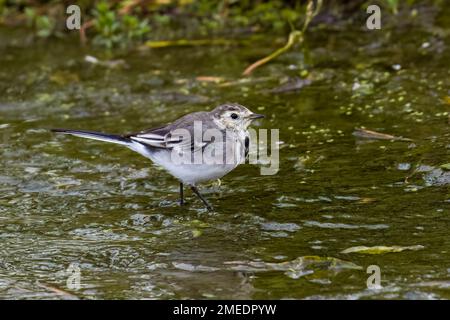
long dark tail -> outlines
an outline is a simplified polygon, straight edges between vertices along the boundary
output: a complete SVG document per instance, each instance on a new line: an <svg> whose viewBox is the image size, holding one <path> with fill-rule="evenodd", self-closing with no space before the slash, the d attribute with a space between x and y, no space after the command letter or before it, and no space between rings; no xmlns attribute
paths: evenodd
<svg viewBox="0 0 450 320"><path fill-rule="evenodd" d="M107 134L98 132L79 130L59 129L51 129L52 132L67 134L79 137L97 140L107 142L119 144L128 146L132 143L131 139L118 135L111 134Z"/></svg>

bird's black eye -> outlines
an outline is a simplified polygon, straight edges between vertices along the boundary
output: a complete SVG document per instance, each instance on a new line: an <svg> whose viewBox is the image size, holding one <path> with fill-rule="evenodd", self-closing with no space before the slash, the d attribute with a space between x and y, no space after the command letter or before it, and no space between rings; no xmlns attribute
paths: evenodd
<svg viewBox="0 0 450 320"><path fill-rule="evenodd" d="M232 113L231 116L232 119L238 119L239 118L238 114L234 113Z"/></svg>

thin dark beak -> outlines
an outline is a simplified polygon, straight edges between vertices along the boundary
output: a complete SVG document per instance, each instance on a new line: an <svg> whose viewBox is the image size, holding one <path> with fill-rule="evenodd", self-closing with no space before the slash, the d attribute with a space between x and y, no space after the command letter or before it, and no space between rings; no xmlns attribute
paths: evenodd
<svg viewBox="0 0 450 320"><path fill-rule="evenodd" d="M260 118L264 118L265 116L261 114L252 113L249 117L251 120L260 119Z"/></svg>

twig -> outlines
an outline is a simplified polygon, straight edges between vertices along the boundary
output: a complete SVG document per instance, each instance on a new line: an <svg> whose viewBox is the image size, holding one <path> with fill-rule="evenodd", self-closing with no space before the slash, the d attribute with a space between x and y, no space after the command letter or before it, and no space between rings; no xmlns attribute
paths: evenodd
<svg viewBox="0 0 450 320"><path fill-rule="evenodd" d="M94 20L90 20L86 22L80 27L80 41L82 45L85 45L87 41L86 33L86 29L87 29L93 26L94 24Z"/></svg>
<svg viewBox="0 0 450 320"><path fill-rule="evenodd" d="M303 41L303 35L312 19L318 14L322 5L322 0L318 0L314 9L313 0L309 0L306 9L306 17L301 31L295 29L290 32L288 40L284 47L277 50L268 56L257 61L252 64L246 68L242 74L244 76L250 75L253 71L255 69L262 65L263 65L274 59L283 53L287 51L296 43L301 44Z"/></svg>
<svg viewBox="0 0 450 320"><path fill-rule="evenodd" d="M37 281L37 285L60 296L62 296L66 298L71 299L80 300L78 299L80 298L73 294L59 288Z"/></svg>
<svg viewBox="0 0 450 320"><path fill-rule="evenodd" d="M248 76L253 70L262 65L265 64L283 53L287 51L297 42L301 43L303 40L303 34L301 31L295 30L289 34L289 36L288 40L284 47L281 48L277 50L268 56L264 58L259 60L247 67L243 73L244 76Z"/></svg>

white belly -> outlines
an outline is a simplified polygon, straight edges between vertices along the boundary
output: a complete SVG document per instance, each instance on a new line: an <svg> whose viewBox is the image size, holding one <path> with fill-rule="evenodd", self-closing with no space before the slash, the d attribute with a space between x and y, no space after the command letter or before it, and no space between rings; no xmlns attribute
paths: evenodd
<svg viewBox="0 0 450 320"><path fill-rule="evenodd" d="M221 178L235 168L245 160L244 151L244 144L236 140L226 145L226 152L229 156L228 161L222 161L222 163L208 164L203 162L198 164L194 163L184 163L174 162L172 156L172 151L167 149L160 149L154 148L150 149L137 142L130 146L131 149L150 159L155 163L166 169L169 173L185 184L194 185L197 183Z"/></svg>

